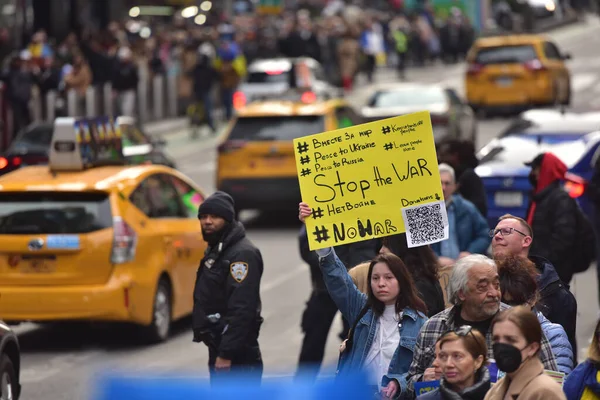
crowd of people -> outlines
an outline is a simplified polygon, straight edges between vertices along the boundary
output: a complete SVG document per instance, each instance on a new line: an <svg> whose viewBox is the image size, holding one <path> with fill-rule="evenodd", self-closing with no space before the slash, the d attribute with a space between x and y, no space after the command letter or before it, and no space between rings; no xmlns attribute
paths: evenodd
<svg viewBox="0 0 600 400"><path fill-rule="evenodd" d="M299 374L316 377L323 359L325 342L337 308L345 320L338 375L361 368L369 374L373 390L388 398L415 398L415 384L439 380L439 388L418 398L426 400L531 398L540 399L594 399L600 396L600 382L597 377L599 322L589 349L589 359L578 365L576 335L577 301L568 288L574 274L573 253L581 241L588 242L577 229L580 210L573 199L559 187L567 167L551 153L541 153L528 164L532 169L530 179L534 194L526 219L507 214L490 230L486 221L487 208L483 184L473 170L477 165L472 142L451 140L438 148L440 174L449 223L449 239L431 245L408 248L405 233L332 248L310 252L305 228L300 233L301 257L310 265L313 290L302 320L304 339L299 361ZM566 374L563 387L544 374L544 370ZM309 204L301 203L299 217L303 221L313 213ZM440 270L452 268L446 288L440 286ZM568 237L551 234L569 231ZM498 376L497 369L506 375Z"/></svg>
<svg viewBox="0 0 600 400"><path fill-rule="evenodd" d="M83 30L77 34L72 33L62 40L49 39L44 31L35 32L26 47L12 53L3 51L1 80L5 85L4 95L11 107L14 117L14 133L32 121L31 104L33 93L39 93L43 102L48 91L55 91L61 99L71 88L77 93L78 107L85 107L85 94L89 87L95 88L100 104L104 104L104 84L111 83L116 113L137 116L136 99L140 79L157 75L177 75L178 115L187 114L190 105L202 103L209 112L214 107L213 99L220 99L226 121L232 114L232 94L245 77L247 64L259 58L310 56L323 64L329 81L350 91L357 75L363 72L371 82L377 67L397 68L401 78L405 78L405 68L412 65L420 67L438 61L453 62L463 58L474 39L474 31L467 17L456 8L446 21L437 20L430 6L426 5L420 12L391 15L374 12L357 15L341 12L335 15L315 16L304 10L279 16L252 15L239 17L206 27L192 24L181 18L175 18L167 24L152 26L149 35L141 36L139 24L135 30L131 21L121 23L113 22L103 31ZM55 116L67 111L58 101L59 106L44 104L44 108L56 107ZM204 122L214 128L212 115L204 115Z"/></svg>

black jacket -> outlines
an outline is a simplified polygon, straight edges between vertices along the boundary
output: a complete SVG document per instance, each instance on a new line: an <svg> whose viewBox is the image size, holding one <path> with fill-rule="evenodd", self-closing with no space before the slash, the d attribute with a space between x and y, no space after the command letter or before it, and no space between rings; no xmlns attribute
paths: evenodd
<svg viewBox="0 0 600 400"><path fill-rule="evenodd" d="M230 360L243 352L248 343L257 339L262 320L261 313L260 282L263 271L263 262L261 253L246 236L244 226L236 220L230 226L219 244L208 248L198 269L194 293L193 324L195 342L201 341L218 348L218 356ZM217 313L222 316L217 323L211 323L206 317Z"/></svg>
<svg viewBox="0 0 600 400"><path fill-rule="evenodd" d="M440 284L437 280L432 282L428 279L420 277L415 277L415 285L418 291L419 296L425 303L428 309L427 316L431 317L446 309L444 301L443 292Z"/></svg>
<svg viewBox="0 0 600 400"><path fill-rule="evenodd" d="M532 227L534 234L534 239L529 254L546 258L555 268L558 275L563 282L568 284L571 280L573 273L570 264L571 253L574 247L574 242L577 237L577 232L576 202L559 186L560 182L556 181L545 188L538 193L532 196L537 205L533 216Z"/></svg>
<svg viewBox="0 0 600 400"><path fill-rule="evenodd" d="M536 306L550 322L559 324L564 328L573 350L573 354L577 356L576 345L577 300L569 289L568 285L561 281L556 271L550 262L542 257L534 256L530 256L529 259L534 262L540 275L538 276L537 281L539 292L539 299Z"/></svg>
<svg viewBox="0 0 600 400"><path fill-rule="evenodd" d="M466 199L473 203L485 218L487 218L487 200L485 188L482 180L475 172L472 168L466 168L460 175L458 179L459 187L458 189L460 194Z"/></svg>

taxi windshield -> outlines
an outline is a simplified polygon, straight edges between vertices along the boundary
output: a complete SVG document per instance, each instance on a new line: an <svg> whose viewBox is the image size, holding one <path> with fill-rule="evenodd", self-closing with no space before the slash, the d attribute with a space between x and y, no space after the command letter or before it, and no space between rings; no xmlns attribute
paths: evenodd
<svg viewBox="0 0 600 400"><path fill-rule="evenodd" d="M518 136L508 136L496 142L496 145L490 145L489 152L480 158L480 165L487 164L497 164L509 167L523 167L525 162L529 162L538 154L544 152L551 152L566 164L568 168L574 167L580 160L586 150L586 142L582 139L570 141L557 142L552 140L540 140L536 137Z"/></svg>
<svg viewBox="0 0 600 400"><path fill-rule="evenodd" d="M104 193L82 193L22 192L0 193L0 234L79 234L92 232L112 226L112 217L108 194Z"/></svg>
<svg viewBox="0 0 600 400"><path fill-rule="evenodd" d="M475 63L483 65L500 64L507 64L512 63L519 64L528 62L537 58L535 48L531 45L516 45L514 46L507 46L489 47L480 49L474 61Z"/></svg>
<svg viewBox="0 0 600 400"><path fill-rule="evenodd" d="M292 117L288 116L266 117L242 117L238 118L229 136L229 140L269 141L276 140L288 141L300 137L318 133L325 131L324 117L320 115L314 116L296 116Z"/></svg>
<svg viewBox="0 0 600 400"><path fill-rule="evenodd" d="M383 108L390 107L404 107L408 106L412 107L423 106L428 106L434 104L446 103L446 98L442 89L438 88L416 88L414 89L403 89L387 91L379 91L374 94L369 103L371 107Z"/></svg>

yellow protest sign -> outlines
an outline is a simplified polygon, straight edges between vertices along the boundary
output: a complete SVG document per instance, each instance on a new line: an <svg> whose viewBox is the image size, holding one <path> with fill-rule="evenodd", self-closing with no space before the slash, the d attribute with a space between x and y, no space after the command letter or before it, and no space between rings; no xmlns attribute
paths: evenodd
<svg viewBox="0 0 600 400"><path fill-rule="evenodd" d="M302 200L312 206L313 214L306 221L309 243L311 250L344 244L406 232L409 247L413 247L437 242L449 238L448 222L439 173L434 139L429 112L421 112L303 137L294 140L295 154Z"/></svg>

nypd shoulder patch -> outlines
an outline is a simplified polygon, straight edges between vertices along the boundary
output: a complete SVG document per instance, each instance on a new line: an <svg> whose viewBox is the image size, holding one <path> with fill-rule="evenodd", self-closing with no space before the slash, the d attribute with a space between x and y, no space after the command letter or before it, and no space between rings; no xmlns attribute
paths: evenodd
<svg viewBox="0 0 600 400"><path fill-rule="evenodd" d="M233 279L240 283L245 279L248 273L248 264L244 262L235 262L230 264L230 272Z"/></svg>

